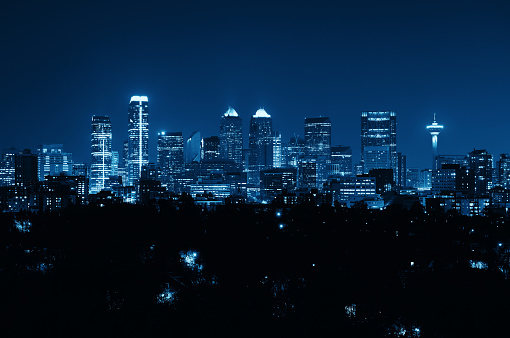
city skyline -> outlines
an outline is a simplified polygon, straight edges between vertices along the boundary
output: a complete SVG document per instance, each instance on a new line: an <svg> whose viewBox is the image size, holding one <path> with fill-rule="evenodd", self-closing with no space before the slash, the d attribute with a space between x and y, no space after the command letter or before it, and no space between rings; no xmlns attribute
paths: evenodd
<svg viewBox="0 0 510 338"><path fill-rule="evenodd" d="M154 2L146 5L142 25L130 25L139 9L133 4L93 6L89 5L31 4L24 6L12 2L5 8L1 25L6 34L1 39L8 53L3 54L3 80L0 91L4 103L5 119L0 130L1 147L34 148L41 144L63 144L75 162L90 162L90 119L92 115L108 115L112 123L112 150L120 152L127 135L125 104L132 95L147 95L152 102L149 133L150 162L156 162L157 133L163 131L181 131L186 139L194 131L199 131L203 137L219 136L219 120L228 106L232 106L243 120L244 148L247 148L249 117L262 107L272 115L274 128L281 132L283 143L295 135L304 136L303 122L306 117L328 116L332 124L332 145L352 146L354 164L359 160L359 114L363 111L395 111L398 116L398 151L407 156L408 167L430 168L430 135L426 129L435 112L439 123L445 126L438 149L438 154L466 154L474 149L485 149L492 154L509 153L510 149L498 135L505 135L505 112L510 104L506 79L510 76L508 33L508 5L494 2L418 2L411 4L394 1L383 4L368 1L357 4L332 4L318 2L302 6L284 2L273 3L239 4L228 2L171 5Z"/></svg>

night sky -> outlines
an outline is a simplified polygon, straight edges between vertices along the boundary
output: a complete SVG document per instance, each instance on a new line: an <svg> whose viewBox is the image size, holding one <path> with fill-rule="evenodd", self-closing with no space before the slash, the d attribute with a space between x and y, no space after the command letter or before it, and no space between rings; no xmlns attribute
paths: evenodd
<svg viewBox="0 0 510 338"><path fill-rule="evenodd" d="M219 134L219 120L230 104L242 116L246 148L250 117L262 106L273 118L273 128L282 132L285 143L295 134L303 137L304 117L329 116L332 122L332 144L351 145L356 163L360 156L360 112L370 110L394 110L397 114L397 150L407 155L408 167L431 167L431 138L425 128L435 114L445 128L439 138L439 154L466 154L474 148L485 149L496 156L510 152L508 137L510 116L510 5L493 1L396 1L300 2L231 1L165 2L136 1L110 2L77 1L36 3L17 1L3 5L0 15L2 122L0 128L0 147L36 148L38 144L62 143L76 162L90 162L91 115L109 115L113 125L114 150L121 151L122 141L127 139L127 106L132 95L147 95L149 99L150 160L155 161L157 131L181 131L186 138L196 129L205 137Z"/></svg>

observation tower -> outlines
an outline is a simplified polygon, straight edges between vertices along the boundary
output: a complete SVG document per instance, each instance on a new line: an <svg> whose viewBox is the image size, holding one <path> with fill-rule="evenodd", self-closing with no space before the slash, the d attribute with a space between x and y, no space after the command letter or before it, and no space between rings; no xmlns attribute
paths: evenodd
<svg viewBox="0 0 510 338"><path fill-rule="evenodd" d="M439 133L441 132L444 127L436 122L436 115L434 112L434 120L430 126L429 124L426 128L430 133L432 137L432 143L433 157L432 170L434 171L438 170L437 165L438 167L437 158L438 154L437 147L437 142Z"/></svg>

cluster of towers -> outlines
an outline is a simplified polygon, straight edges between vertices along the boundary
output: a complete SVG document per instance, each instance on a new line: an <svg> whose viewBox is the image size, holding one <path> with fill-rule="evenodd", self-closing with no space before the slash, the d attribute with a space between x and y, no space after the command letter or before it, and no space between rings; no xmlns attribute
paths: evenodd
<svg viewBox="0 0 510 338"><path fill-rule="evenodd" d="M90 193L97 193L109 186L112 176L122 177L122 186L135 186L142 177L144 170L154 169L153 177L157 179L170 189L179 190L174 183L185 174L187 163L206 163L224 169L228 166L228 171L242 172L246 173L246 183L257 186L261 181L261 172L272 169L296 169L296 180L301 179L302 186L320 186L331 174L352 175L367 175L375 169L392 169L393 183L404 187L407 182L406 176L407 172L405 155L397 152L397 131L396 114L392 111L366 111L361 113L361 162L352 169L352 151L346 146L331 147L331 120L327 117L314 117L305 119L304 130L304 139L293 138L289 144L282 144L281 134L274 130L271 116L263 109L258 109L250 119L248 149L243 149L243 134L242 119L232 106L221 117L219 128L219 136L201 137L200 132L195 132L187 139L183 138L182 132L159 132L157 138L157 164L149 164L148 147L149 132L148 127L149 104L147 96L132 96L128 108L128 140L124 144L124 150L120 159L118 152L112 151L112 132L110 119L106 116L92 116L91 150L92 160L90 168ZM426 128L432 134L433 152L433 170L438 170L437 137L443 127L437 123L434 115L434 122ZM307 185L306 181L310 175L303 174L313 166L314 183ZM343 163L343 167L339 170L338 163Z"/></svg>
<svg viewBox="0 0 510 338"><path fill-rule="evenodd" d="M123 155L124 169L126 185L134 185L141 175L143 167L149 165L148 150L148 140L149 136L148 123L148 100L147 96L132 96L128 108L128 135L127 148ZM99 192L105 188L108 180L117 173L119 160L117 152L112 152L112 125L109 116L101 116L93 115L92 120L91 148L90 185L90 192L95 193Z"/></svg>
<svg viewBox="0 0 510 338"><path fill-rule="evenodd" d="M396 194L439 200L442 206L460 209L463 213L475 214L488 204L510 207L510 155L501 153L498 162L485 150L474 150L466 155L438 155L437 142L443 127L435 120L426 128L432 137L432 169L407 168L405 155L397 151L397 119L394 111L365 111L361 113L360 141L361 145L360 162L353 166L351 147L342 145L332 146L331 121L329 117L309 117L304 119L304 138L292 137L288 143L282 141L282 133L275 131L271 115L264 109L259 109L250 117L247 146L243 148L243 121L232 106L220 117L218 136L203 137L197 130L185 139L181 132L161 132L157 134L157 163L149 163L149 104L147 96L132 96L128 106L128 136L121 151L112 151L112 123L108 116L93 115L91 127L91 162L89 167L85 164L73 163L71 153L64 151L62 144L48 144L39 146L36 154L27 149L22 152L13 148L3 151L0 163L0 207L4 210L47 210L75 203L84 203L107 198L131 202L174 197L186 191L196 200L213 198L217 202L227 197L240 198L249 201L270 201L277 197L285 196L295 200L314 190L319 194L348 205L360 201L372 201L374 207L384 207L381 197Z"/></svg>
<svg viewBox="0 0 510 338"><path fill-rule="evenodd" d="M90 183L90 193L96 193L108 188L112 183L112 176L122 177L122 186L136 186L144 174L144 170L149 172L153 166L156 172L154 176L167 187L177 190L175 182L183 177L186 163L207 163L212 167L221 167L225 171L242 172L246 173L246 183L256 185L260 184L260 173L266 169L297 167L299 159L313 159L317 162L331 163L332 156L331 137L331 120L327 117L306 118L304 140L295 137L291 143L283 146L280 132L274 130L271 116L263 109L258 109L250 119L248 149L243 149L243 134L242 119L232 106L222 115L219 126L219 136L202 138L199 132L194 132L186 141L181 132L159 132L157 138L157 164L150 164L148 154L148 140L149 136L148 123L149 105L147 96L132 96L128 109L128 139L125 143L122 158L119 158L118 152L112 151L112 133L111 122L108 116L92 116ZM352 164L350 161L343 172L352 173ZM350 152L350 147L333 148L344 152ZM344 160L343 155L332 158Z"/></svg>

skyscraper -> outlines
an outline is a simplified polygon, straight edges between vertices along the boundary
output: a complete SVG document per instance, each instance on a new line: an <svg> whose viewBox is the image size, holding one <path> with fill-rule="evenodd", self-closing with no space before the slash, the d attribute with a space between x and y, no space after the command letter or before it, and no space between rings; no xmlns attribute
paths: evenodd
<svg viewBox="0 0 510 338"><path fill-rule="evenodd" d="M32 154L30 149L26 149L21 152L15 155L15 182L16 186L23 187L34 187L38 181L38 158L37 154Z"/></svg>
<svg viewBox="0 0 510 338"><path fill-rule="evenodd" d="M218 136L212 136L207 138L203 138L202 143L202 159L205 160L215 160L219 158L220 140Z"/></svg>
<svg viewBox="0 0 510 338"><path fill-rule="evenodd" d="M488 153L485 149L479 150L474 149L473 151L468 154L469 162L469 169L473 175L474 181L474 185L470 192L476 195L487 195L492 187L492 166L493 160L492 155Z"/></svg>
<svg viewBox="0 0 510 338"><path fill-rule="evenodd" d="M160 171L160 179L163 184L171 184L177 176L183 173L184 169L184 155L183 148L184 144L182 132L158 132L157 157L157 164Z"/></svg>
<svg viewBox="0 0 510 338"><path fill-rule="evenodd" d="M186 141L185 156L185 163L200 162L201 160L201 145L202 141L200 132L196 131L194 131Z"/></svg>
<svg viewBox="0 0 510 338"><path fill-rule="evenodd" d="M318 117L314 118L305 118L305 133L306 155L310 156L319 157L325 157L328 162L330 160L331 152L331 122L329 117Z"/></svg>
<svg viewBox="0 0 510 338"><path fill-rule="evenodd" d="M392 111L370 111L361 113L361 157L363 164L365 161L365 147L371 147L388 146L391 165L391 168L395 170L397 158L396 143L396 114ZM365 172L369 172L366 169Z"/></svg>
<svg viewBox="0 0 510 338"><path fill-rule="evenodd" d="M224 114L220 122L220 158L233 161L240 166L242 165L243 149L242 126L242 120L234 109L230 107Z"/></svg>
<svg viewBox="0 0 510 338"><path fill-rule="evenodd" d="M69 175L72 173L72 154L64 152L62 144L51 144L47 145L40 145L37 151L38 153L38 172L39 180L42 181L44 180L46 176L51 175L53 176L58 175L63 172Z"/></svg>
<svg viewBox="0 0 510 338"><path fill-rule="evenodd" d="M500 157L498 162L497 163L497 169L498 181L500 186L506 189L510 189L510 155L508 154L500 154Z"/></svg>
<svg viewBox="0 0 510 338"><path fill-rule="evenodd" d="M89 185L90 193L94 194L100 192L105 186L105 182L112 174L112 127L110 119L108 116L94 116L92 118L91 147L91 162L90 183Z"/></svg>
<svg viewBox="0 0 510 338"><path fill-rule="evenodd" d="M338 164L338 169L341 175L352 175L353 171L352 166L352 150L350 146L337 145L337 146L331 147L331 164Z"/></svg>
<svg viewBox="0 0 510 338"><path fill-rule="evenodd" d="M10 186L15 184L15 155L20 152L13 148L7 149L2 149L2 156L0 160L0 186Z"/></svg>
<svg viewBox="0 0 510 338"><path fill-rule="evenodd" d="M284 163L284 167L289 168L298 168L298 163L300 159L304 156L305 148L305 141L301 138L295 136L291 137L289 143L283 147L283 155L282 153Z"/></svg>
<svg viewBox="0 0 510 338"><path fill-rule="evenodd" d="M273 167L276 168L280 168L283 166L282 147L282 137L280 132L276 131L274 132L273 143Z"/></svg>
<svg viewBox="0 0 510 338"><path fill-rule="evenodd" d="M258 171L272 168L273 164L273 142L274 138L272 128L272 117L263 109L258 109L256 113L252 117L250 122L249 137L249 147L250 151L249 160L249 166L250 170L256 170Z"/></svg>
<svg viewBox="0 0 510 338"><path fill-rule="evenodd" d="M148 115L149 111L148 106L148 100L147 96L132 96L129 104L128 113L128 185L133 185L141 178L142 167L148 165Z"/></svg>
<svg viewBox="0 0 510 338"><path fill-rule="evenodd" d="M370 170L377 169L395 169L392 167L390 147L388 146L365 146L363 151L364 165L364 173L368 174Z"/></svg>

